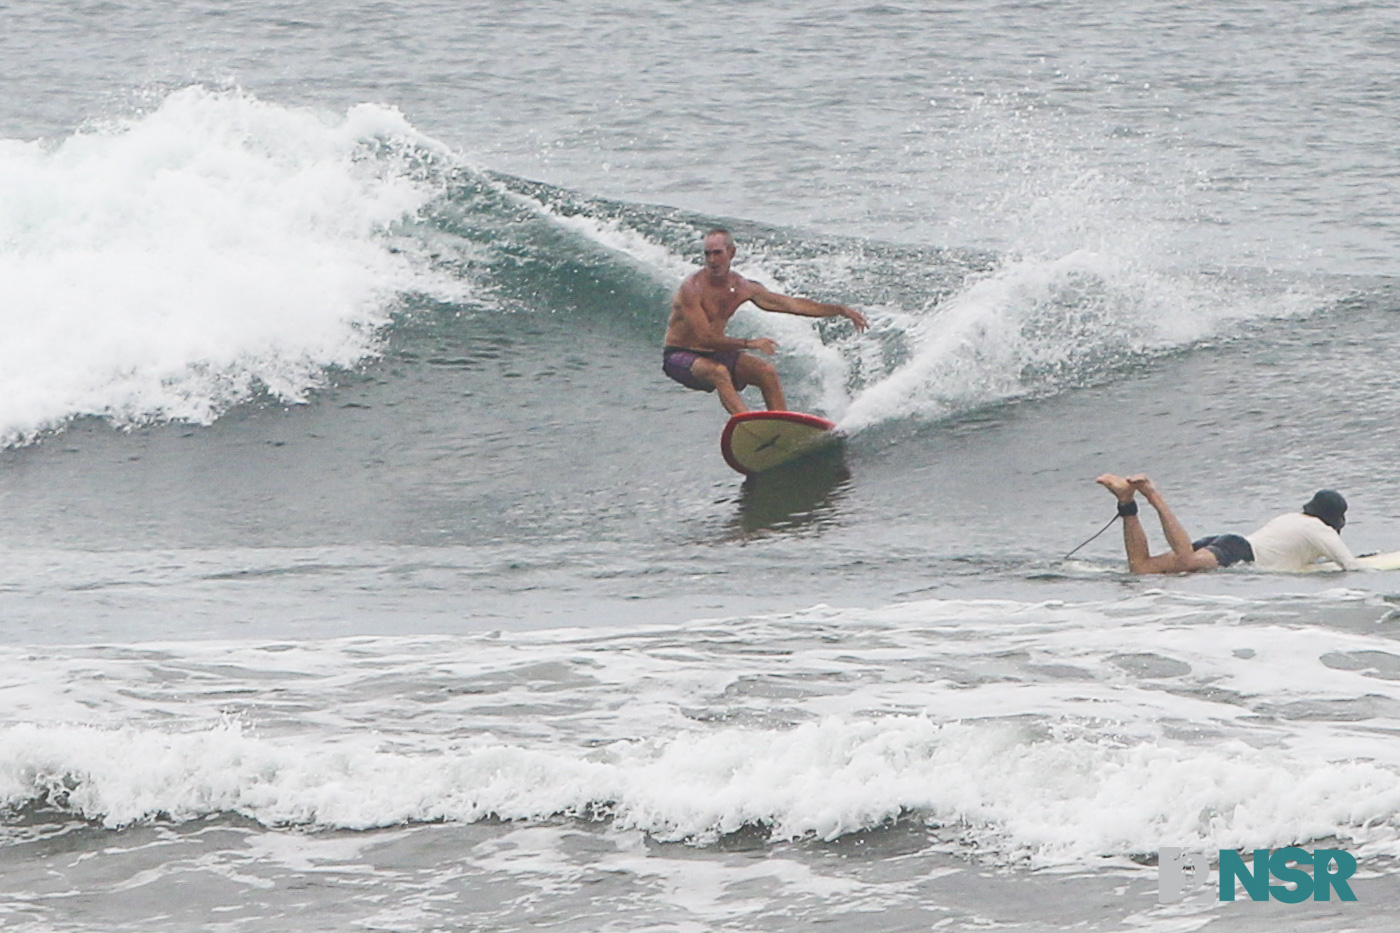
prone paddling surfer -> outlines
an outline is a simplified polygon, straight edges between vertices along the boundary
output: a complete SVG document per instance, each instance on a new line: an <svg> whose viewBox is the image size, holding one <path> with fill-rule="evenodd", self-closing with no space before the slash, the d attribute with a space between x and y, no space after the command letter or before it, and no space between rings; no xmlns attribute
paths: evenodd
<svg viewBox="0 0 1400 933"><path fill-rule="evenodd" d="M730 266L737 250L730 232L720 227L708 232L703 241L705 266L684 280L674 298L663 346L663 373L690 389L715 392L730 415L748 411L739 392L749 385L759 386L768 410L786 410L786 400L775 368L767 361L743 350L757 350L771 357L779 345L770 338L740 339L725 334L729 320L743 303L749 300L763 310L809 317L846 317L861 332L868 326L865 317L849 307L775 293L731 271Z"/></svg>
<svg viewBox="0 0 1400 933"><path fill-rule="evenodd" d="M1347 571L1361 568L1340 535L1348 506L1342 494L1330 489L1319 490L1300 512L1281 514L1250 535L1223 534L1192 541L1150 478L1143 473L1126 478L1106 473L1095 480L1115 495L1123 522L1124 543L1131 572L1149 574L1199 571L1227 567L1237 562L1251 562L1260 570L1300 572L1321 559L1331 560ZM1144 530L1137 516L1136 494L1140 492L1157 513L1171 550L1159 555L1151 555Z"/></svg>

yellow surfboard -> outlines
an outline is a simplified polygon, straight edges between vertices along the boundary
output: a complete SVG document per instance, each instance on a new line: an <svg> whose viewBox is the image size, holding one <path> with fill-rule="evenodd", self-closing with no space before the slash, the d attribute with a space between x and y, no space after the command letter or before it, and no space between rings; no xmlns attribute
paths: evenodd
<svg viewBox="0 0 1400 933"><path fill-rule="evenodd" d="M738 472L748 475L758 474L798 459L838 441L834 423L815 415L788 411L751 411L734 415L726 425L721 436L721 451L727 463Z"/></svg>

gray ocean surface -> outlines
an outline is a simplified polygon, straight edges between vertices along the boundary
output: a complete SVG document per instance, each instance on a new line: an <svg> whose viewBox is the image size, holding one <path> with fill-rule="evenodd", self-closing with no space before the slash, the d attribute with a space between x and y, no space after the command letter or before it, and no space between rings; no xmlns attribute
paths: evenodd
<svg viewBox="0 0 1400 933"><path fill-rule="evenodd" d="M1351 501L1345 538L1356 553L1398 550L1400 301L1400 12L1386 3L663 3L0 3L0 709L0 930L631 930L1393 930L1400 916L1400 572L1129 577L1116 527L1065 559L1114 515L1098 473L1150 471L1192 533L1247 532L1330 486ZM721 406L661 375L660 340L671 297L713 224L735 231L738 270L777 289L862 308L872 329L742 310L730 332L773 337L790 403L841 424L843 450L749 482L720 459ZM1211 886L1172 905L1157 901L1157 850L1286 847L1343 848L1358 858L1354 902L1220 902Z"/></svg>

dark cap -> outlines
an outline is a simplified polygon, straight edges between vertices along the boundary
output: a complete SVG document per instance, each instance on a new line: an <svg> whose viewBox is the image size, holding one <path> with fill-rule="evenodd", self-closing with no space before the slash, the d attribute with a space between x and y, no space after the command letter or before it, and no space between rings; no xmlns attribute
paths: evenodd
<svg viewBox="0 0 1400 933"><path fill-rule="evenodd" d="M1347 503L1343 496L1334 490L1327 489L1317 491L1310 501L1303 506L1302 510L1303 514L1315 517L1340 532L1346 523L1345 515L1347 508Z"/></svg>

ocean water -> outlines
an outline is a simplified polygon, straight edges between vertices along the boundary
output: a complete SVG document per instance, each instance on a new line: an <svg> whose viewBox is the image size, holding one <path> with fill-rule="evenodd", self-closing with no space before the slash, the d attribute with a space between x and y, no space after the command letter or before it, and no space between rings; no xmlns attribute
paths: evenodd
<svg viewBox="0 0 1400 933"><path fill-rule="evenodd" d="M1400 461L1400 190L1395 143L1400 16L1386 3L714 3L245 2L6 4L0 41L0 477L0 930L25 931L216 930L745 931L1394 929L1400 914L1400 572L1128 576L1116 527L1066 557L1114 515L1098 473L1150 471L1192 532L1248 531L1330 485L1351 501L1346 538L1357 553L1400 549L1394 464ZM860 307L872 328L741 310L730 332L774 337L790 402L838 421L848 437L841 453L747 483L718 456L721 406L664 378L658 351L671 296L714 223L736 232L739 271L778 289ZM1157 851L1279 848L1343 848L1358 859L1354 902L1219 902L1211 891L1159 904Z"/></svg>

